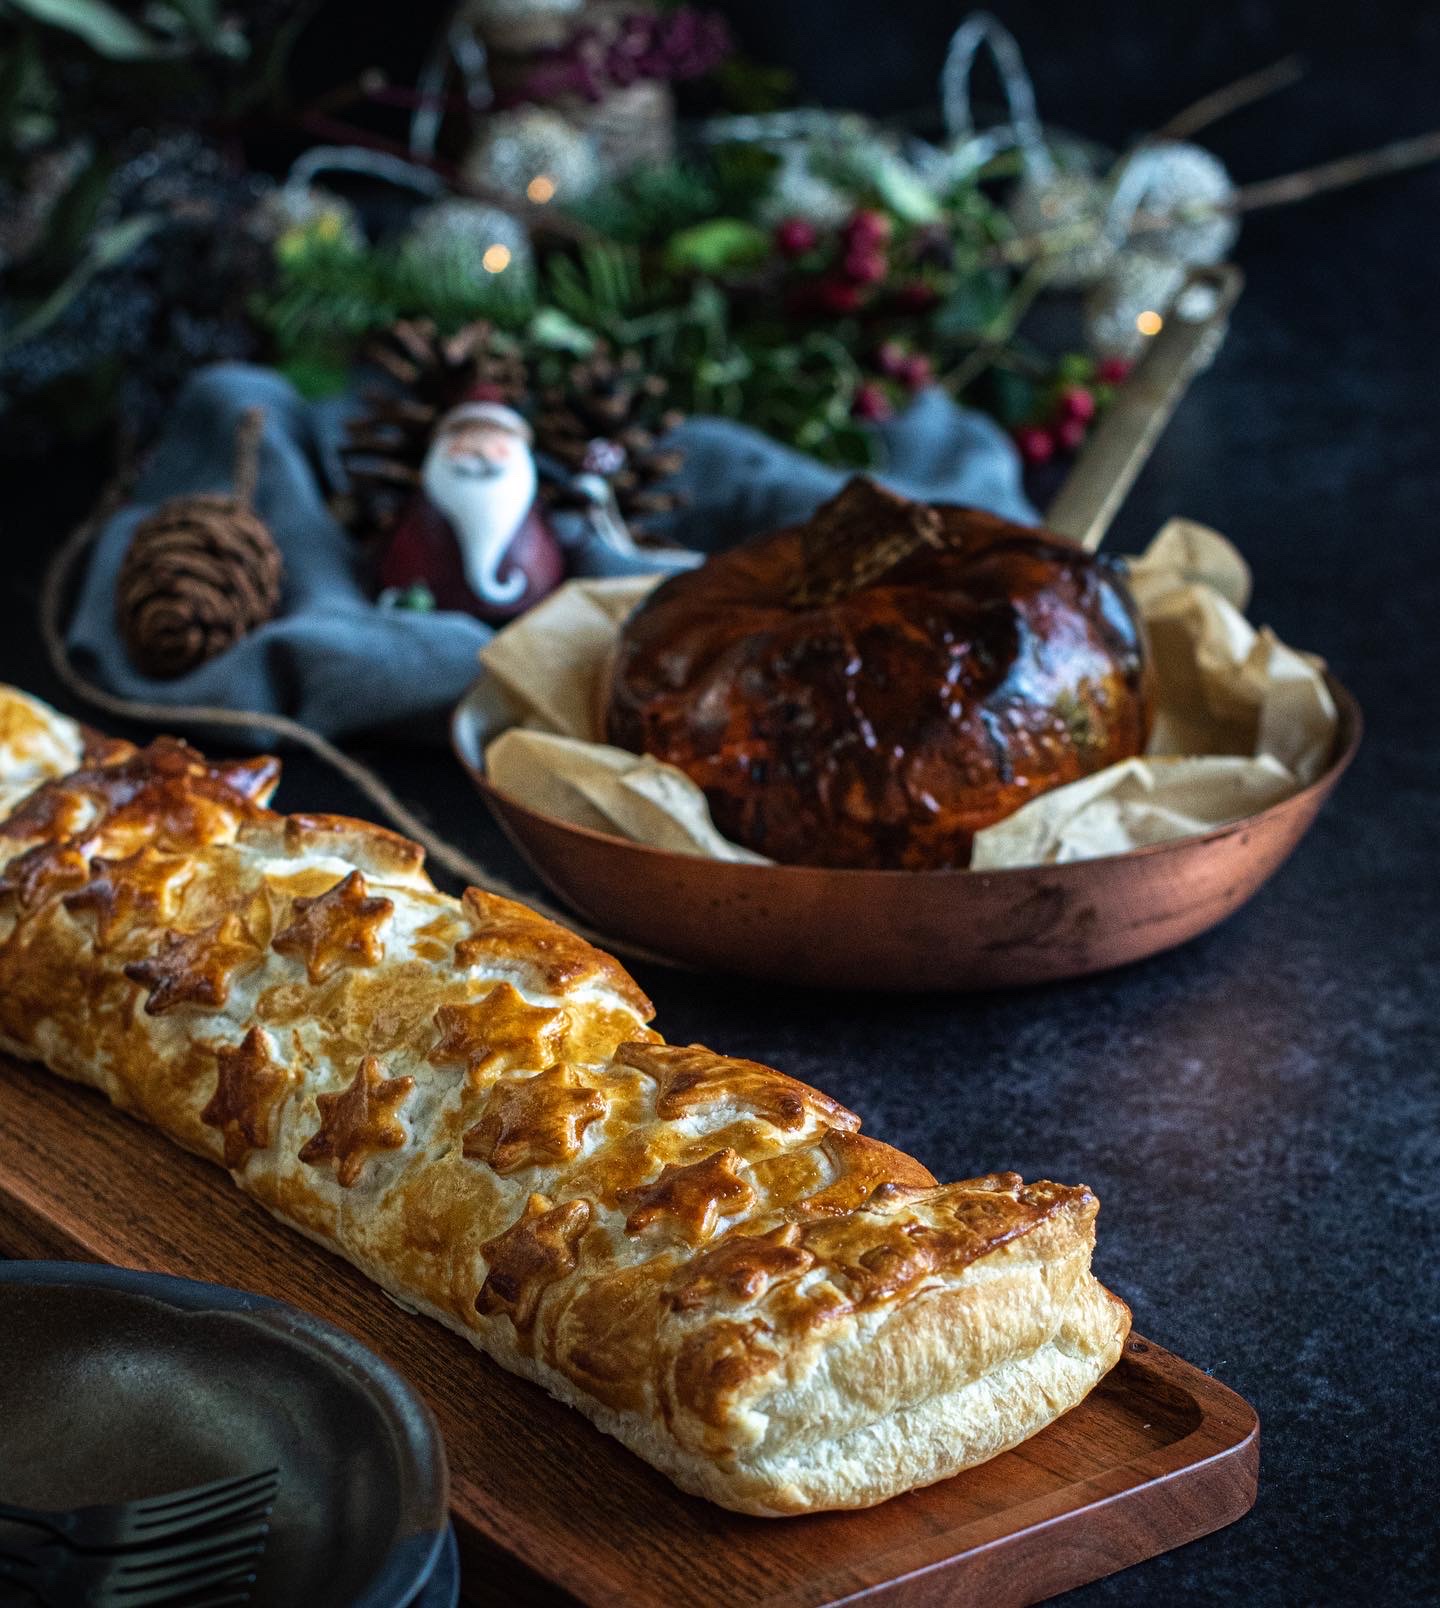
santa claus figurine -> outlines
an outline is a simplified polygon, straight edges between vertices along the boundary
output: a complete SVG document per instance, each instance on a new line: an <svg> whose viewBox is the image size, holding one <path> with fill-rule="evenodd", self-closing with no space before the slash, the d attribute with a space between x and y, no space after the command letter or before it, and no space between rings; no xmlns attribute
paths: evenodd
<svg viewBox="0 0 1440 1608"><path fill-rule="evenodd" d="M473 400L459 405L441 418L423 464L420 492L397 524L381 563L380 584L383 589L427 586L439 609L466 611L487 621L499 622L520 614L557 586L565 573L562 551L536 505L537 479L529 425L514 410L493 401Z"/></svg>

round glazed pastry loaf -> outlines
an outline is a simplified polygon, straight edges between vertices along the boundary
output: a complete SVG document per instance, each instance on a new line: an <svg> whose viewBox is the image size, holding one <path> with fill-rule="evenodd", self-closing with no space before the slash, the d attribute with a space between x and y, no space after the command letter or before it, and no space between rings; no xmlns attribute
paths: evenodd
<svg viewBox="0 0 1440 1608"><path fill-rule="evenodd" d="M661 585L626 624L614 658L605 719L610 742L676 765L704 790L717 826L727 837L783 863L920 869L966 865L974 834L1044 792L1141 752L1151 725L1151 678L1142 627L1117 565L1059 537L971 509L911 504L867 480L856 479L808 523L757 539Z"/></svg>
<svg viewBox="0 0 1440 1608"><path fill-rule="evenodd" d="M1080 1401L1120 1356L1130 1312L1090 1271L1098 1203L1089 1189L998 1173L942 1186L918 1161L859 1132L860 1119L832 1098L764 1065L661 1040L647 998L617 961L525 907L473 888L454 900L432 886L418 846L363 821L269 810L280 768L272 759L214 762L163 737L144 749L99 738L13 689L0 687L0 1049L87 1085L219 1165L271 1212L347 1258L402 1303L453 1328L503 1366L543 1386L695 1494L762 1516L870 1504L954 1473L1024 1440Z"/></svg>

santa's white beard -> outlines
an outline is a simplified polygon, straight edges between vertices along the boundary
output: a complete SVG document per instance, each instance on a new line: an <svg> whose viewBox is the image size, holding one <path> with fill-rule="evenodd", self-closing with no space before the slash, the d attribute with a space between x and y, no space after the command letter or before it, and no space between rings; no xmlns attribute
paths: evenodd
<svg viewBox="0 0 1440 1608"><path fill-rule="evenodd" d="M527 452L516 453L506 464L493 465L481 457L452 458L441 443L431 450L423 469L422 484L426 496L451 524L457 538L467 584L480 601L501 607L518 601L528 584L524 572L514 566L501 578L505 557L536 497L537 481L534 463Z"/></svg>

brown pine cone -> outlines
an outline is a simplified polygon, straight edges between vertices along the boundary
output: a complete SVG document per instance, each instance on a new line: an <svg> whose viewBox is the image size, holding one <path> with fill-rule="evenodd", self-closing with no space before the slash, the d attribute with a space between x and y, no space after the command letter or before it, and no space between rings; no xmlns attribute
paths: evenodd
<svg viewBox="0 0 1440 1608"><path fill-rule="evenodd" d="M143 673L162 680L176 677L208 661L275 614L281 597L282 559L271 535L259 518L235 496L210 494L178 497L166 502L136 528L117 579L116 602L118 627L134 666Z"/></svg>
<svg viewBox="0 0 1440 1608"><path fill-rule="evenodd" d="M664 405L668 386L662 377L646 373L634 353L617 358L604 346L571 367L564 383L545 390L534 423L536 451L556 459L570 474L598 473L609 482L622 515L631 523L674 508L682 501L677 494L657 489L657 483L678 471L684 458L680 451L660 445L659 437L679 423L684 415ZM549 490L553 501L564 502L563 488Z"/></svg>

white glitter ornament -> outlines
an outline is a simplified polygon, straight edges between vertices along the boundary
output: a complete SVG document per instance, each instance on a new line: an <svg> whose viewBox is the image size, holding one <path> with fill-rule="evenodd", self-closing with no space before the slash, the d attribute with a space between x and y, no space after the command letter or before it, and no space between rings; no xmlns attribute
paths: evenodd
<svg viewBox="0 0 1440 1608"><path fill-rule="evenodd" d="M1103 278L1086 296L1085 323L1088 344L1100 356L1135 357L1151 336L1158 333L1190 270L1184 262L1135 251L1121 252Z"/></svg>
<svg viewBox="0 0 1440 1608"><path fill-rule="evenodd" d="M1143 146L1123 162L1115 189L1112 216L1131 237L1133 245L1152 256L1168 258L1193 266L1207 266L1221 261L1231 252L1239 232L1239 219L1227 209L1236 189L1221 161L1199 146L1175 141L1160 141Z"/></svg>
<svg viewBox="0 0 1440 1608"><path fill-rule="evenodd" d="M469 280L477 285L500 278L510 282L526 282L531 276L533 260L528 236L522 224L513 215L480 202L454 197L428 206L417 213L405 240L403 249L408 260L438 278Z"/></svg>
<svg viewBox="0 0 1440 1608"><path fill-rule="evenodd" d="M1106 228L1111 199L1109 186L1090 172L1057 170L1043 176L1027 172L1016 185L1006 207L1007 216L1021 239L1042 242L1053 238L1054 251L1045 251L1042 259L1050 266L1049 286L1059 289L1074 289L1092 285L1103 276L1117 256L1118 244Z"/></svg>
<svg viewBox="0 0 1440 1608"><path fill-rule="evenodd" d="M493 114L485 119L481 135L465 159L464 172L468 179L539 204L573 202L586 196L602 178L600 165L592 140L552 109L526 107Z"/></svg>

